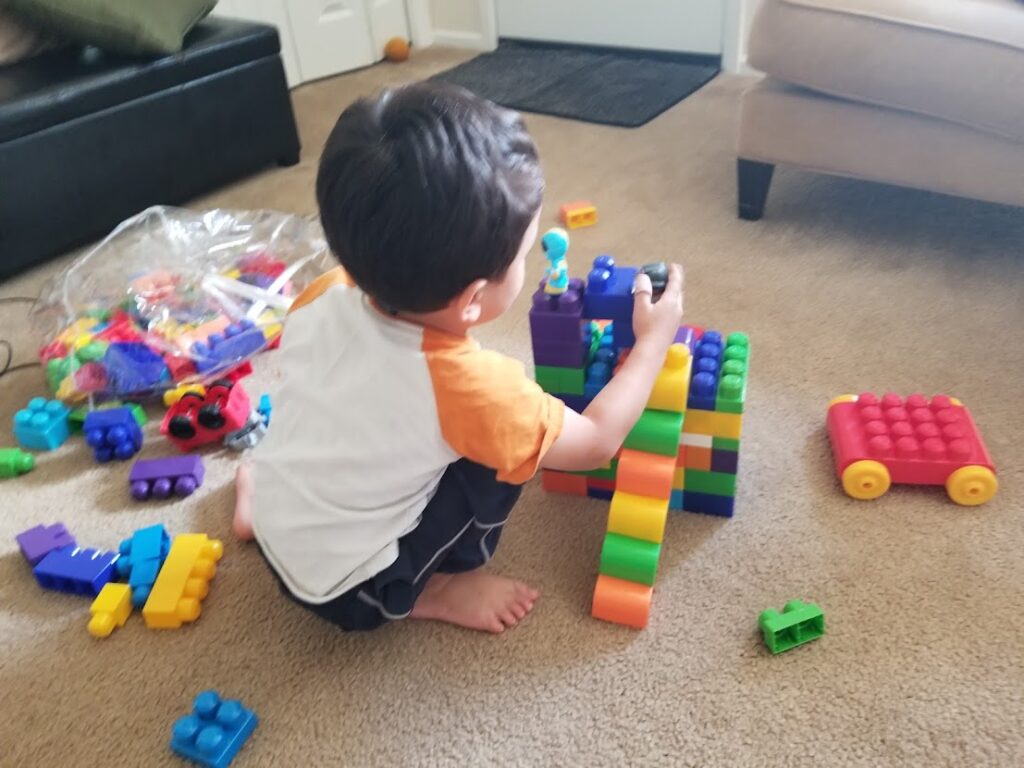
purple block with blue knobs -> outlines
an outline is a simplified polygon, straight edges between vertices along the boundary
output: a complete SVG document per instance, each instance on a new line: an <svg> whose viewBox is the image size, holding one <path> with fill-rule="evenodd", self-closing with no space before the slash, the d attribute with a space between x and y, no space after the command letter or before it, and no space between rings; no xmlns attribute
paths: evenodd
<svg viewBox="0 0 1024 768"><path fill-rule="evenodd" d="M89 548L65 547L49 552L33 569L33 573L38 583L44 588L84 595L98 595L104 585L113 579L118 554Z"/></svg>
<svg viewBox="0 0 1024 768"><path fill-rule="evenodd" d="M170 548L170 539L163 525L157 524L136 531L130 539L123 540L118 548L120 556L116 564L117 578L127 579L132 591L132 602L137 608L144 605Z"/></svg>
<svg viewBox="0 0 1024 768"><path fill-rule="evenodd" d="M58 400L48 400L42 396L31 399L25 408L16 412L13 421L14 436L23 447L34 450L55 450L68 439L70 432L68 417L70 409Z"/></svg>
<svg viewBox="0 0 1024 768"><path fill-rule="evenodd" d="M251 320L243 319L226 327L223 332L211 334L205 342L196 342L192 348L196 368L201 374L218 369L228 369L241 362L265 347L266 341L264 334Z"/></svg>
<svg viewBox="0 0 1024 768"><path fill-rule="evenodd" d="M719 377L722 359L723 345L721 334L717 331L706 330L694 348L691 380L687 408L711 411L716 410L716 401Z"/></svg>
<svg viewBox="0 0 1024 768"><path fill-rule="evenodd" d="M15 538L20 550L30 565L36 565L48 554L52 551L68 547L73 547L77 544L74 538L62 523L56 523L49 526L38 525L19 534Z"/></svg>
<svg viewBox="0 0 1024 768"><path fill-rule="evenodd" d="M542 280L541 286L532 296L532 307L529 314L531 335L534 346L548 344L579 344L581 336L581 324L583 317L583 303L584 286L580 279L572 279L565 293L555 296L544 293Z"/></svg>
<svg viewBox="0 0 1024 768"><path fill-rule="evenodd" d="M83 431L86 442L93 449L96 460L103 463L112 459L127 460L140 450L143 440L142 431L134 416L132 409L127 407L92 411L87 414L83 426Z"/></svg>
<svg viewBox="0 0 1024 768"><path fill-rule="evenodd" d="M635 341L632 325L634 281L638 270L634 267L617 266L613 257L606 255L601 255L594 260L593 267L588 276L584 298L584 316L589 319L603 319L612 320L615 324L615 340L619 348L632 347Z"/></svg>
<svg viewBox="0 0 1024 768"><path fill-rule="evenodd" d="M134 464L128 478L132 496L139 501L151 498L165 499L173 494L183 498L190 495L202 484L205 473L204 465L201 457L193 454L156 459L138 460Z"/></svg>
<svg viewBox="0 0 1024 768"><path fill-rule="evenodd" d="M104 355L102 363L105 368L110 391L120 395L151 391L160 388L163 383L171 379L170 372L163 358L141 342L116 342L109 345Z"/></svg>
<svg viewBox="0 0 1024 768"><path fill-rule="evenodd" d="M259 723L254 712L244 707L239 700L224 700L216 691L208 690L196 696L191 714L181 718L174 723L170 745L172 750L179 755L209 768L227 768Z"/></svg>

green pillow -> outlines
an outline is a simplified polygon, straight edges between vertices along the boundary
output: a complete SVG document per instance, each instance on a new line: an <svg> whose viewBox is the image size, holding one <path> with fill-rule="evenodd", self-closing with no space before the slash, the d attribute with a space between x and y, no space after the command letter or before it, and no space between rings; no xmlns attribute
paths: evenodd
<svg viewBox="0 0 1024 768"><path fill-rule="evenodd" d="M168 54L180 51L187 32L213 9L218 0L0 0L0 8L10 9L24 18L69 40L98 47L105 50L128 54Z"/></svg>

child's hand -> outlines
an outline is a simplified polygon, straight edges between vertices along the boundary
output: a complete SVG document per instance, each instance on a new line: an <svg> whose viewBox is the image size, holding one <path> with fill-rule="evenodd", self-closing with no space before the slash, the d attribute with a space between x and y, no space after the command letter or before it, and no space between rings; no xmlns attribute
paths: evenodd
<svg viewBox="0 0 1024 768"><path fill-rule="evenodd" d="M679 264L674 263L669 266L668 282L664 292L656 303L652 303L653 290L650 279L647 275L641 272L636 277L634 288L633 330L638 344L642 341L667 350L673 341L679 328L683 313L683 271Z"/></svg>

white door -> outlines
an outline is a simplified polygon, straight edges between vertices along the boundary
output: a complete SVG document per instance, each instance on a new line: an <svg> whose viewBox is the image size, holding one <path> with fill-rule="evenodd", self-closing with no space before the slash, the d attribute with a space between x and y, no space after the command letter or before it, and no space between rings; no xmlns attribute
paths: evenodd
<svg viewBox="0 0 1024 768"><path fill-rule="evenodd" d="M315 79L371 64L379 58L372 43L367 12L367 0L303 0L286 3L303 81Z"/></svg>
<svg viewBox="0 0 1024 768"><path fill-rule="evenodd" d="M499 37L594 45L719 55L723 49L723 22L726 0L496 0Z"/></svg>
<svg viewBox="0 0 1024 768"><path fill-rule="evenodd" d="M385 45L391 38L398 37L409 39L410 35L404 0L367 0L373 48L374 60L382 59Z"/></svg>
<svg viewBox="0 0 1024 768"><path fill-rule="evenodd" d="M294 86L300 83L302 79L299 69L295 45L286 8L283 0L220 0L214 11L217 15L227 16L265 23L277 27L281 43L281 53L289 86Z"/></svg>

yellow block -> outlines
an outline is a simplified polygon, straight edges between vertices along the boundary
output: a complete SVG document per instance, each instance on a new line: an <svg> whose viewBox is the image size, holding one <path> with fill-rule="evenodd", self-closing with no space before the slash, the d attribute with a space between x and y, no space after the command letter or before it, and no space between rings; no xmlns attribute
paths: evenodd
<svg viewBox="0 0 1024 768"><path fill-rule="evenodd" d="M672 344L669 349L664 365L657 377L646 407L650 409L681 413L686 411L689 383L692 364L692 358L688 346L681 344Z"/></svg>
<svg viewBox="0 0 1024 768"><path fill-rule="evenodd" d="M103 588L90 607L91 618L86 628L93 637L104 638L110 635L115 628L123 626L132 611L131 590L128 584L109 582Z"/></svg>
<svg viewBox="0 0 1024 768"><path fill-rule="evenodd" d="M201 395L205 395L206 389L203 385L197 384L184 384L170 390L166 390L163 394L163 402L166 407L170 407L176 403L187 393L193 392Z"/></svg>
<svg viewBox="0 0 1024 768"><path fill-rule="evenodd" d="M682 466L677 466L674 473L673 484L673 490L685 490L685 468Z"/></svg>
<svg viewBox="0 0 1024 768"><path fill-rule="evenodd" d="M175 537L170 550L143 609L143 616L149 628L179 628L183 622L194 622L200 615L200 603L207 595L210 581L215 575L217 562L223 556L223 544L218 540L209 538L204 534L182 534Z"/></svg>
<svg viewBox="0 0 1024 768"><path fill-rule="evenodd" d="M657 499L616 491L611 501L608 522L608 532L656 543L662 542L668 510L669 499Z"/></svg>
<svg viewBox="0 0 1024 768"><path fill-rule="evenodd" d="M684 424L684 432L733 439L740 439L742 430L742 414L738 414L715 412L696 409L689 409L686 413Z"/></svg>

